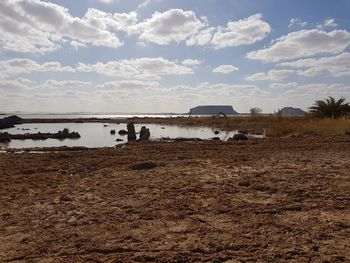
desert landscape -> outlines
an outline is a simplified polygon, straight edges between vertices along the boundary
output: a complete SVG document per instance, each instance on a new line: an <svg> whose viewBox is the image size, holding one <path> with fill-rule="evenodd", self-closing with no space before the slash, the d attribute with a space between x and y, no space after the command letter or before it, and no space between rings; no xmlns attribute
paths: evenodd
<svg viewBox="0 0 350 263"><path fill-rule="evenodd" d="M303 263L325 263L350 262L350 1L240 0L219 1L207 0L97 0L79 1L57 0L0 0L0 263L129 263L144 262L167 263Z"/></svg>
<svg viewBox="0 0 350 263"><path fill-rule="evenodd" d="M345 134L328 136L306 135L260 139L251 139L246 141L160 142L151 141L135 142L113 148L91 149L53 149L40 152L0 153L0 257L2 262L328 262L350 262L350 196L350 136Z"/></svg>

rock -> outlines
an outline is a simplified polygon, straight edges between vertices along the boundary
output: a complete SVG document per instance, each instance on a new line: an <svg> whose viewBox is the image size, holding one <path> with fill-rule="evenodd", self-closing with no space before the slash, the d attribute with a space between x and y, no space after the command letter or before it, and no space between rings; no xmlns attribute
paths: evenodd
<svg viewBox="0 0 350 263"><path fill-rule="evenodd" d="M77 139L81 137L79 133L77 132L70 132L69 129L66 128L61 131L59 131L56 133L38 133L28 134L30 133L22 134L9 134L10 138L14 140L24 140L28 139L37 140L56 139Z"/></svg>
<svg viewBox="0 0 350 263"><path fill-rule="evenodd" d="M116 131L115 130L111 130L110 133L111 135L115 135L116 133Z"/></svg>
<svg viewBox="0 0 350 263"><path fill-rule="evenodd" d="M242 180L238 182L238 186L246 187L250 187L251 183L247 180Z"/></svg>
<svg viewBox="0 0 350 263"><path fill-rule="evenodd" d="M2 119L0 119L0 129L2 129L13 128L16 124L20 124L22 122L22 118L21 118L17 116L10 116Z"/></svg>
<svg viewBox="0 0 350 263"><path fill-rule="evenodd" d="M142 126L140 132L140 140L149 140L150 138L150 130L148 129L144 126Z"/></svg>
<svg viewBox="0 0 350 263"><path fill-rule="evenodd" d="M73 198L72 197L68 195L65 195L60 197L60 201L69 202L73 201Z"/></svg>
<svg viewBox="0 0 350 263"><path fill-rule="evenodd" d="M119 138L115 140L118 142L122 142L123 140L124 139L119 139Z"/></svg>
<svg viewBox="0 0 350 263"><path fill-rule="evenodd" d="M215 136L216 135L220 133L220 131L216 130L214 132Z"/></svg>
<svg viewBox="0 0 350 263"><path fill-rule="evenodd" d="M239 141L244 140L248 140L248 138L245 134L239 133L235 134L232 138L232 140Z"/></svg>
<svg viewBox="0 0 350 263"><path fill-rule="evenodd" d="M218 141L222 140L218 137L212 137L214 138L210 138L210 140Z"/></svg>
<svg viewBox="0 0 350 263"><path fill-rule="evenodd" d="M118 134L121 135L127 135L128 133L128 131L124 130L119 130Z"/></svg>
<svg viewBox="0 0 350 263"><path fill-rule="evenodd" d="M11 141L11 136L6 132L4 133L0 133L0 142L6 142L4 143L9 142Z"/></svg>
<svg viewBox="0 0 350 263"><path fill-rule="evenodd" d="M157 164L156 164L152 162L142 162L144 163L140 163L132 165L131 168L133 170L146 170L153 169L157 167Z"/></svg>
<svg viewBox="0 0 350 263"><path fill-rule="evenodd" d="M136 140L136 135L135 128L133 123L129 123L127 124L128 136L128 141L132 141Z"/></svg>

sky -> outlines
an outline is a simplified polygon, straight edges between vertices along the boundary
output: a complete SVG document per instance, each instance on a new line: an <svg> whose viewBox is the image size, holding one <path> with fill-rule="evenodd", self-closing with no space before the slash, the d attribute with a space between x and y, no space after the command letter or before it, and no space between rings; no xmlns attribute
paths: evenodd
<svg viewBox="0 0 350 263"><path fill-rule="evenodd" d="M305 110L316 100L333 96L337 98L344 97L350 102L350 1L343 0L139 0L0 0L0 112L18 111L50 113L83 112L138 113L188 112L190 108L200 105L232 105L237 112L248 112L251 107L260 107L264 113L272 113L285 106L299 107Z"/></svg>

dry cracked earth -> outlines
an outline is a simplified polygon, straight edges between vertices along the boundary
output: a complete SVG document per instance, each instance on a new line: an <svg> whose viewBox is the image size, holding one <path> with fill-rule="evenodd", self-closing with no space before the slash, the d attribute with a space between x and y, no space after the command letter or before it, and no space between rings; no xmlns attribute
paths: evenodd
<svg viewBox="0 0 350 263"><path fill-rule="evenodd" d="M115 148L37 153L0 153L0 262L350 262L350 135L330 137L272 138L242 142L153 142L137 143Z"/></svg>

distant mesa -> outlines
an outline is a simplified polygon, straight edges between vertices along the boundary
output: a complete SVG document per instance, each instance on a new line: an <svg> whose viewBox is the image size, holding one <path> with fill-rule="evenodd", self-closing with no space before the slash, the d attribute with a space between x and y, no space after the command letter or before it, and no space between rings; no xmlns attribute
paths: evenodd
<svg viewBox="0 0 350 263"><path fill-rule="evenodd" d="M285 107L281 109L280 108L279 112L281 115L296 116L305 116L306 112L299 108L289 107Z"/></svg>
<svg viewBox="0 0 350 263"><path fill-rule="evenodd" d="M222 113L226 115L238 115L239 113L234 110L232 106L224 105L209 105L205 106L199 106L190 109L189 115L216 115Z"/></svg>

